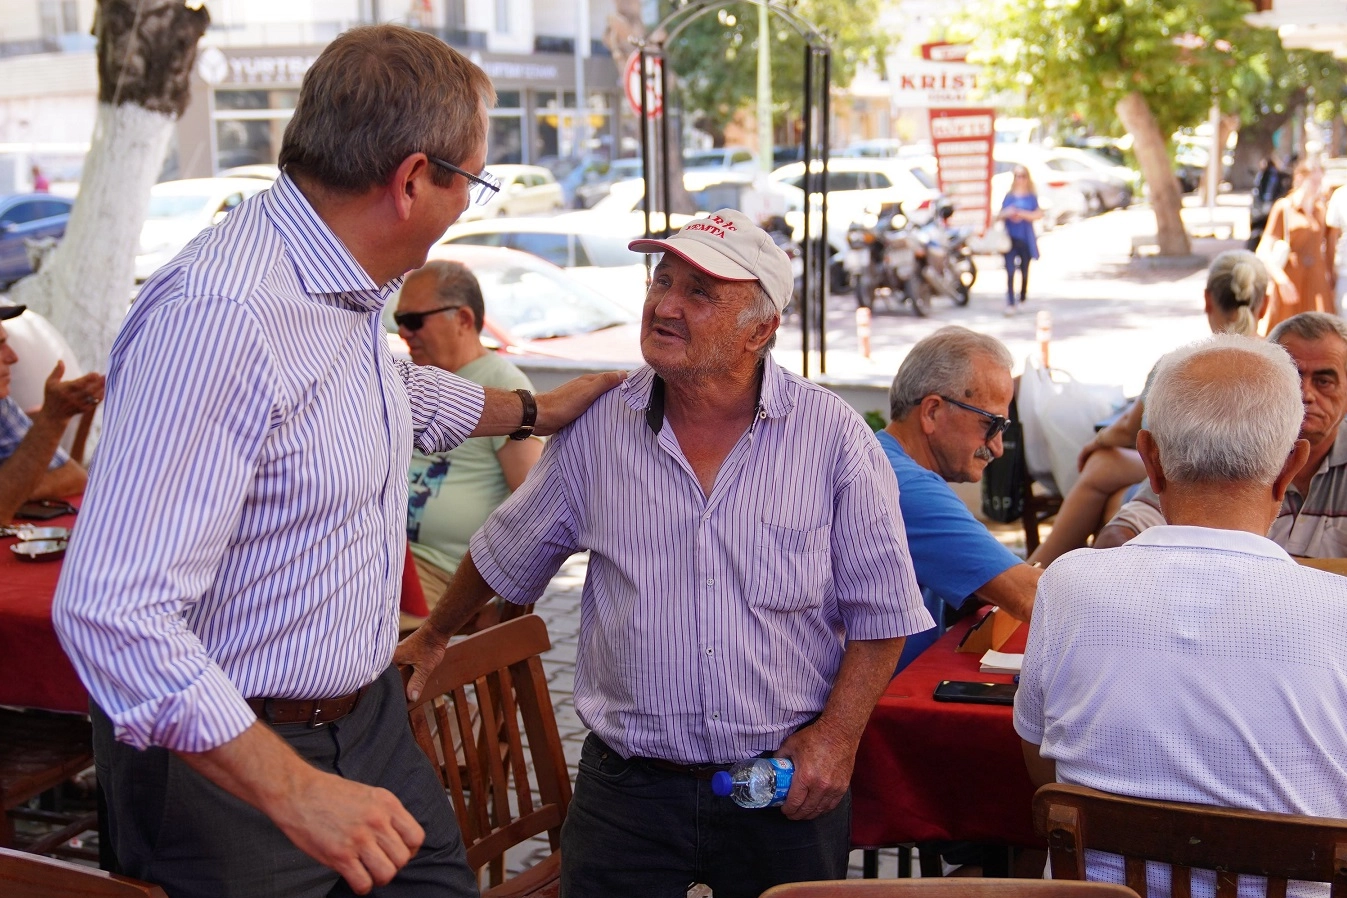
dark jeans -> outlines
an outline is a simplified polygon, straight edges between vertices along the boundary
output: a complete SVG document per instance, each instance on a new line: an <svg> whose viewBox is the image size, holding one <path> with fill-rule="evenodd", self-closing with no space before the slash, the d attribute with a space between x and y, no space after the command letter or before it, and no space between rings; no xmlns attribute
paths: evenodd
<svg viewBox="0 0 1347 898"><path fill-rule="evenodd" d="M754 898L771 886L787 882L844 879L847 871L851 806L850 793L833 811L809 821L789 821L778 808L746 809L712 793L709 780L660 769L639 760L625 760L592 734L583 746L575 792L562 831L562 898L615 898L620 895L647 898L684 898L690 883L708 884L716 898Z"/></svg>
<svg viewBox="0 0 1347 898"><path fill-rule="evenodd" d="M1026 299L1029 268L1031 259L1030 251L1027 242L1014 240L1010 249L1005 255L1005 261L1007 277L1007 305L1015 305L1015 275L1018 270L1020 277L1020 282L1018 294L1018 303L1024 303Z"/></svg>
<svg viewBox="0 0 1347 898"><path fill-rule="evenodd" d="M110 721L97 705L91 705L98 781L107 794L108 828L120 872L158 884L173 898L204 896L275 897L352 895L338 874L303 854L266 816L194 772L174 753L159 747L141 751L114 740ZM478 896L476 878L468 868L458 825L436 774L411 737L399 675L391 666L369 689L353 712L339 721L313 729L298 723L273 729L303 757L320 769L392 791L426 831L424 845L392 883L369 894L401 898Z"/></svg>

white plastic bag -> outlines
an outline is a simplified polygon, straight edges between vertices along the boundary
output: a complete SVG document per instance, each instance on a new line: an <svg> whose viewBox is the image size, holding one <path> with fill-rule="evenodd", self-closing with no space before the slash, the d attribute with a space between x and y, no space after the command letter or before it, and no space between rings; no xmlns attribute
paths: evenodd
<svg viewBox="0 0 1347 898"><path fill-rule="evenodd" d="M1030 476L1059 495L1067 495L1079 476L1076 464L1080 449L1094 436L1096 424L1110 415L1125 398L1121 386L1077 382L1061 369L1043 369L1033 357L1026 360L1017 398L1017 408L1023 431L1026 463Z"/></svg>

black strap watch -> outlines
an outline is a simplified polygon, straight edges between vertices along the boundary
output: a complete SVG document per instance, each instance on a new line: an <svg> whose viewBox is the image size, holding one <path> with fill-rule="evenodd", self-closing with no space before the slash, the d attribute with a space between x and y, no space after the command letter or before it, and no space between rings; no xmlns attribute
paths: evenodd
<svg viewBox="0 0 1347 898"><path fill-rule="evenodd" d="M520 397L523 408L522 422L520 428L510 434L509 439L516 441L527 439L533 435L538 413L535 397L532 392L524 389L517 389L513 391Z"/></svg>

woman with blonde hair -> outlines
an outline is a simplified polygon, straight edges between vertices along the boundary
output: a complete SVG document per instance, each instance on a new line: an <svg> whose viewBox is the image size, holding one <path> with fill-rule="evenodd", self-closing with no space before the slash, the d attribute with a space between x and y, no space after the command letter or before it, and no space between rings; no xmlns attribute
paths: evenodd
<svg viewBox="0 0 1347 898"><path fill-rule="evenodd" d="M1336 315L1334 288L1335 259L1326 221L1326 205L1322 190L1323 170L1318 159L1305 159L1295 167L1292 191L1273 205L1259 245L1259 256L1265 259L1276 241L1284 239L1291 249L1283 270L1271 269L1273 282L1265 317L1259 324L1260 333L1265 334L1283 320L1303 311L1318 311Z"/></svg>
<svg viewBox="0 0 1347 898"><path fill-rule="evenodd" d="M1028 560L1046 566L1062 554L1083 546L1120 507L1127 489L1147 476L1135 447L1137 432L1142 428L1146 390L1116 421L1099 431L1092 440L1083 447L1078 458L1079 479L1064 499L1050 532ZM1270 274L1260 259L1251 252L1240 250L1219 254L1210 265L1204 293L1204 310L1212 332L1256 336L1256 323L1262 311Z"/></svg>
<svg viewBox="0 0 1347 898"><path fill-rule="evenodd" d="M1006 315L1013 315L1016 309L1015 275L1019 273L1018 303L1023 304L1026 300L1028 275L1030 260L1039 258L1034 222L1043 217L1032 179L1026 167L1015 165L1012 185L1004 199L998 217L1003 222L1012 247L1004 254L1007 276L1007 305L1005 311Z"/></svg>

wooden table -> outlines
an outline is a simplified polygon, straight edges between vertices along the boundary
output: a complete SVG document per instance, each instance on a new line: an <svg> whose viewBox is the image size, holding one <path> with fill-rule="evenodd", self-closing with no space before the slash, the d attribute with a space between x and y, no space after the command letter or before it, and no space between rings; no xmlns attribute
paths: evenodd
<svg viewBox="0 0 1347 898"><path fill-rule="evenodd" d="M88 696L58 640L51 621L51 606L62 565L60 561L30 562L19 560L10 549L19 540L0 537L0 704L87 714ZM76 515L67 515L47 521L31 522L34 526L74 527Z"/></svg>
<svg viewBox="0 0 1347 898"><path fill-rule="evenodd" d="M852 781L853 802L852 845L857 848L878 848L931 840L962 840L1042 847L1032 828L1031 805L1034 789L1026 770L1010 707L933 701L932 692L942 679L1011 683L1012 676L979 673L980 655L955 653L955 647L977 618L971 617L961 621L892 680L874 711L861 740ZM1028 629L1022 625L1001 650L1022 653Z"/></svg>

